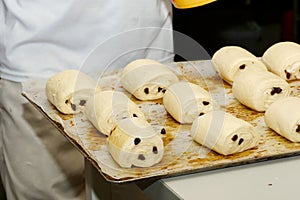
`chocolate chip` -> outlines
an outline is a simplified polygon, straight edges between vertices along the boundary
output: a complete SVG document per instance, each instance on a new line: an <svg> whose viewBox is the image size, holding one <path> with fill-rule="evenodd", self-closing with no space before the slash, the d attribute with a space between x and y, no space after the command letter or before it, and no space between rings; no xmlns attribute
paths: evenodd
<svg viewBox="0 0 300 200"><path fill-rule="evenodd" d="M235 134L232 138L232 141L236 141L238 138L237 134L236 136Z"/></svg>
<svg viewBox="0 0 300 200"><path fill-rule="evenodd" d="M277 93L278 94L280 94L282 91L283 90L279 87L273 87L271 93L271 95L273 95Z"/></svg>
<svg viewBox="0 0 300 200"><path fill-rule="evenodd" d="M297 126L296 132L299 133L300 133L300 124L298 125Z"/></svg>
<svg viewBox="0 0 300 200"><path fill-rule="evenodd" d="M66 99L65 104L68 104L69 100L67 100Z"/></svg>
<svg viewBox="0 0 300 200"><path fill-rule="evenodd" d="M161 130L161 134L166 134L166 131L163 127Z"/></svg>
<svg viewBox="0 0 300 200"><path fill-rule="evenodd" d="M116 126L114 127L112 127L114 128L110 131L109 136L116 130ZM108 136L107 135L107 137L108 137Z"/></svg>
<svg viewBox="0 0 300 200"><path fill-rule="evenodd" d="M156 145L155 147L154 145L152 150L154 154L157 154L158 152Z"/></svg>
<svg viewBox="0 0 300 200"><path fill-rule="evenodd" d="M134 112L133 117L138 117Z"/></svg>
<svg viewBox="0 0 300 200"><path fill-rule="evenodd" d="M205 114L202 112L198 115L201 116Z"/></svg>
<svg viewBox="0 0 300 200"><path fill-rule="evenodd" d="M202 105L206 105L205 106L210 104L210 102L206 101L201 102L204 104Z"/></svg>
<svg viewBox="0 0 300 200"><path fill-rule="evenodd" d="M286 78L289 79L290 79L291 75L292 74L286 71L288 70L283 71L286 73Z"/></svg>
<svg viewBox="0 0 300 200"><path fill-rule="evenodd" d="M145 160L145 156L143 154L139 154L138 157L139 160Z"/></svg>
<svg viewBox="0 0 300 200"><path fill-rule="evenodd" d="M238 145L241 145L243 143L244 139L242 138L241 138L238 143Z"/></svg>
<svg viewBox="0 0 300 200"><path fill-rule="evenodd" d="M158 92L161 92L163 89L164 88L158 87Z"/></svg>
<svg viewBox="0 0 300 200"><path fill-rule="evenodd" d="M134 144L137 145L141 142L141 139L139 138L135 138L134 140Z"/></svg>
<svg viewBox="0 0 300 200"><path fill-rule="evenodd" d="M162 89L162 93L165 93L166 91L166 89Z"/></svg>
<svg viewBox="0 0 300 200"><path fill-rule="evenodd" d="M244 64L243 64L238 68L242 70L243 69L245 69L246 65Z"/></svg>
<svg viewBox="0 0 300 200"><path fill-rule="evenodd" d="M76 104L71 104L71 107L73 111L76 111Z"/></svg>
<svg viewBox="0 0 300 200"><path fill-rule="evenodd" d="M86 104L86 100L80 100L80 101L79 105L82 106L84 106Z"/></svg>
<svg viewBox="0 0 300 200"><path fill-rule="evenodd" d="M145 88L144 91L145 94L149 94L149 88Z"/></svg>

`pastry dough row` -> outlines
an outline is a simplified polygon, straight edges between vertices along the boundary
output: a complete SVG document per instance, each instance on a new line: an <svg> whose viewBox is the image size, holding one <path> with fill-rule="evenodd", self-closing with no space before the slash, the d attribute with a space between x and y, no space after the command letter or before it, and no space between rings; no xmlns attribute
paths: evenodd
<svg viewBox="0 0 300 200"><path fill-rule="evenodd" d="M267 109L269 105L278 100L289 96L291 90L289 84L281 77L269 71L270 67L266 67L265 63L243 48L235 46L228 46L220 49L213 55L212 61L214 66L221 77L227 82L232 85L232 91L235 98L242 104L256 111L263 112ZM262 60L266 60L265 57L272 57L277 56L270 51L269 49L265 54ZM276 59L270 58L271 61ZM269 48L273 49L274 47Z"/></svg>
<svg viewBox="0 0 300 200"><path fill-rule="evenodd" d="M145 73L147 67L148 72L151 64L151 69L156 69L164 74L164 77L170 77L170 73L165 73L165 70L159 70L158 69L160 66L155 63L147 61L142 63L140 60L127 65L123 71L121 81L127 90L139 99L149 99L154 97L157 98L163 93L157 93L157 88L162 87L166 90L162 96L163 98L163 104L167 112L178 122L184 124L192 124L191 132L194 141L199 143L221 154L226 155L237 153L254 147L258 144L259 136L254 127L246 121L236 118L230 114L219 111L214 111L214 103L210 93L198 85L185 81L180 81L173 79L173 83L168 82L169 85L165 87L161 84L154 83L152 86L145 84L144 78L136 78L141 77L142 71ZM148 88L154 88L151 93L146 94L144 91ZM134 82L142 83L142 84L138 84L133 87L129 87L125 84L132 86ZM140 88L135 91L140 91L137 96L133 88ZM221 125L219 130L215 130L216 125ZM156 76L156 81L159 82L160 76ZM128 78L130 74L131 72L131 78ZM151 71L147 73L153 74ZM144 87L139 87L141 85Z"/></svg>
<svg viewBox="0 0 300 200"><path fill-rule="evenodd" d="M113 159L122 167L148 167L161 162L164 150L162 139L151 127L140 108L123 93L114 91L102 91L92 79L80 72L73 70L69 70L53 77L47 82L46 91L49 101L53 104L62 112L68 114L73 114L84 110L87 117L96 128L108 137L108 146ZM138 99L147 100L163 98L163 104L170 115L180 123L192 123L191 133L195 141L221 154L226 155L237 153L255 147L258 140L258 134L252 125L227 113L220 111L215 111L213 105L214 103L209 93L198 85L183 81L179 81L176 75L166 67L159 63L149 60L138 60L125 67L122 73L122 80L124 87ZM278 82L277 77L263 68L244 67L239 66L239 72L234 72L233 90L239 100L257 110L266 109L274 100L267 95L276 96L284 95L290 91L284 82L274 87ZM223 124L218 131L214 132L216 122ZM145 66L152 69L152 73L145 73ZM242 93L249 90L249 82L253 93ZM257 74L258 70L262 74Z"/></svg>
<svg viewBox="0 0 300 200"><path fill-rule="evenodd" d="M287 41L288 42L278 42L267 49L260 60L243 48L235 46L224 47L218 50L213 56L212 61L214 66L221 77L227 82L232 85L232 91L235 98L244 105L256 111L265 112L265 121L266 125L280 135L293 142L300 142L300 109L300 98L296 97L290 97L291 89L288 81L300 79L300 45L296 43Z"/></svg>
<svg viewBox="0 0 300 200"><path fill-rule="evenodd" d="M140 109L128 96L121 92L113 91L101 91L95 82L84 73L74 70L67 70L54 76L47 82L46 91L49 101L58 108L64 105L64 110L58 109L66 114L74 114L78 112L84 112L90 122L102 133L108 136L108 148L111 155L116 162L122 167L128 168L133 166L142 167L148 167L160 162L163 156L164 150L162 139L159 134L154 131L151 126L146 120L144 114ZM133 93L137 97L145 96L141 99L154 98L159 98L163 97L163 103L167 111L172 115L174 119L181 123L192 123L198 117L206 114L213 110L213 102L211 96L206 90L195 84L184 81L178 81L177 77L163 86L161 79L163 77L172 77L171 72L164 67L162 71L169 75L157 77L152 86L158 88L162 88L161 92L155 92L156 96L152 94L140 93ZM137 63L146 63L142 68L149 64L156 65L157 70L156 74L158 74L158 68L163 66L157 63L147 60L138 60L124 68L123 75L132 72L139 69ZM74 106L66 104L67 101L66 96L72 103L76 95L82 93L87 94L80 100L85 102L81 105L79 109L74 110ZM51 98L51 96L60 96L54 102ZM142 86L138 91L146 90ZM150 88L149 83L143 85ZM56 83L60 83L59 87L57 87ZM151 80L146 78L144 76L144 80ZM220 153L225 153L215 149Z"/></svg>
<svg viewBox="0 0 300 200"><path fill-rule="evenodd" d="M289 41L285 41L276 43L271 46L265 51L260 59L258 58L250 52L243 48L238 46L226 46L221 48L215 52L212 58L212 62L215 68L219 74L221 78L230 84L232 84L236 75L241 71L247 68L253 68L257 70L268 70L278 76L287 81L300 79L300 45L297 43Z"/></svg>
<svg viewBox="0 0 300 200"><path fill-rule="evenodd" d="M134 166L139 167L149 167L160 162L163 156L164 151L164 147L162 139L154 130L146 120L144 114L140 108L124 93L116 91L102 91L94 80L84 73L76 70L66 70L52 76L46 83L46 94L49 101L61 112L65 114L75 114L79 112L83 112L91 123L102 133L108 136L107 142L109 151L113 159L122 167L126 168Z"/></svg>
<svg viewBox="0 0 300 200"><path fill-rule="evenodd" d="M121 83L126 90L140 100L151 100L163 98L163 104L167 112L177 121L184 124L191 124L196 117L213 109L213 104L212 99L209 93L198 85L185 81L179 81L177 75L165 66L158 62L147 59L140 59L132 62L125 66L122 72L121 79Z"/></svg>
<svg viewBox="0 0 300 200"><path fill-rule="evenodd" d="M61 112L65 114L74 114L79 112L83 112L96 129L108 137L108 148L111 155L116 162L122 167L129 167L133 166L142 167L149 167L161 161L164 150L162 139L154 130L146 120L144 114L141 110L125 93L114 91L101 91L96 82L87 75L77 70L66 70L55 75L48 80L46 87L46 93L49 101ZM145 59L139 59L128 64L123 70L121 76L121 83L128 92L140 100L152 100L162 98L169 85L179 81L177 75L164 65L153 60Z"/></svg>
<svg viewBox="0 0 300 200"><path fill-rule="evenodd" d="M163 156L164 148L162 139L159 135L146 120L144 114L140 108L122 92L116 91L103 91L94 94L94 96L87 102L85 113L89 120L99 131L108 136L108 148L110 153L113 158L121 167L128 168L133 166L140 167L149 167L160 162Z"/></svg>

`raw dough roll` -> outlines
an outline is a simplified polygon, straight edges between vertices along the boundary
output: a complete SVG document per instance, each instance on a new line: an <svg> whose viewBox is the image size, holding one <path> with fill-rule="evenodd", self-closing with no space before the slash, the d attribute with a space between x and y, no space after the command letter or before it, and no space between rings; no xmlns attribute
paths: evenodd
<svg viewBox="0 0 300 200"><path fill-rule="evenodd" d="M192 123L194 119L195 119L200 115L204 114L213 109L213 102L209 92L197 85L189 82L181 81L170 85L163 97L163 104L168 113L177 121L181 123Z"/></svg>
<svg viewBox="0 0 300 200"><path fill-rule="evenodd" d="M115 128L117 121L121 120L125 118L136 117L143 119L145 119L144 113L140 109L137 104L130 100L124 93L116 91L102 91L97 93L93 96L89 100L86 106L85 112L87 117L92 124L101 132L106 135L110 135L111 131Z"/></svg>
<svg viewBox="0 0 300 200"><path fill-rule="evenodd" d="M247 50L237 46L225 46L227 47L222 47L222 48L215 52L212 58L212 62L215 68L219 74L221 78L230 84L232 84L233 81L235 76L238 72L243 70L249 67L251 68L255 68L260 69L266 71L267 69L263 62L258 58Z"/></svg>
<svg viewBox="0 0 300 200"><path fill-rule="evenodd" d="M129 168L133 166L140 167L149 167L159 163L162 159L164 152L164 147L163 142L159 134L155 133L155 132L149 123L144 120L137 118L127 118L118 122L116 127L111 134L108 139L108 147L109 151L113 158L120 166L125 168Z"/></svg>
<svg viewBox="0 0 300 200"><path fill-rule="evenodd" d="M258 70L248 68L241 73L237 74L233 83L232 89L233 95L239 102L248 107L261 112L266 110L269 105L275 101L288 96L291 90L289 84L283 79L270 72L266 71L256 71Z"/></svg>
<svg viewBox="0 0 300 200"><path fill-rule="evenodd" d="M89 97L92 96L95 91L100 91L100 87L97 84L95 80L94 80L86 74L77 70L65 70L60 72L49 78L46 84L46 95L48 100L61 112L65 114L73 114L77 113L82 112Z"/></svg>
<svg viewBox="0 0 300 200"><path fill-rule="evenodd" d="M272 72L276 74L282 78L286 80L291 80L300 79L300 45L296 43L292 42L280 42L273 45L266 50L262 57L262 61L266 64L267 68Z"/></svg>
<svg viewBox="0 0 300 200"><path fill-rule="evenodd" d="M300 98L294 97L288 97L277 101L270 105L265 114L265 121L267 126L282 136L293 142L300 142Z"/></svg>
<svg viewBox="0 0 300 200"><path fill-rule="evenodd" d="M162 64L153 60L147 59L140 59L132 62L127 65L122 72L121 79L121 83L125 89L135 96L137 99L144 100L149 100L160 99L163 95L169 85L173 83L178 81L178 78L169 68Z"/></svg>
<svg viewBox="0 0 300 200"><path fill-rule="evenodd" d="M224 155L228 155L244 151L252 148L258 145L259 135L254 127L249 123L241 119L237 118L230 114L223 111L213 111L201 116L200 116L193 122L191 130L192 138L197 142L219 153Z"/></svg>

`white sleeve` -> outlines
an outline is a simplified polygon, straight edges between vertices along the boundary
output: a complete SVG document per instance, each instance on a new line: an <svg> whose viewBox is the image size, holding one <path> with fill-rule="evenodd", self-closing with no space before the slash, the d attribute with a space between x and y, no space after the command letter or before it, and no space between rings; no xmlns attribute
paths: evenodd
<svg viewBox="0 0 300 200"><path fill-rule="evenodd" d="M212 58L212 62L215 68L219 74L221 78L230 84L232 84L233 80L237 73L249 67L252 68L260 69L266 71L267 69L263 62L258 58L247 50L237 46L225 46L227 47L222 47L222 48L215 52Z"/></svg>
<svg viewBox="0 0 300 200"><path fill-rule="evenodd" d="M267 49L264 53L262 57L262 61L266 64L267 68L272 72L276 74L282 78L286 80L293 80L300 79L300 45L296 43L292 42L280 42L273 45Z"/></svg>
<svg viewBox="0 0 300 200"><path fill-rule="evenodd" d="M237 118L230 114L222 111L213 111L198 117L193 123L191 130L192 138L197 142L219 153L224 155L228 155L244 151L252 148L258 145L259 135L254 127L249 123L241 119Z"/></svg>
<svg viewBox="0 0 300 200"><path fill-rule="evenodd" d="M113 158L120 166L125 168L129 168L133 166L138 167L149 167L154 165L158 163L162 160L164 153L164 145L162 139L159 134L154 131L149 123L144 120L137 118L128 118L118 122L116 127L111 134L108 139L108 148L110 153Z"/></svg>
<svg viewBox="0 0 300 200"><path fill-rule="evenodd" d="M140 59L134 61L130 63L123 69L121 77L121 83L126 90L132 94L138 99L143 100L151 100L158 99L162 98L164 93L169 85L173 83L178 81L178 78L175 73L170 70L169 68L162 64L153 60L145 59Z"/></svg>
<svg viewBox="0 0 300 200"><path fill-rule="evenodd" d="M204 89L198 85L184 81L182 81L171 85L167 90L163 98L163 104L168 113L177 121L181 123L191 123L200 115L207 113L213 109L213 103L212 98L209 93L209 92Z"/></svg>
<svg viewBox="0 0 300 200"><path fill-rule="evenodd" d="M92 96L95 91L99 91L101 90L96 81L90 77L86 74L77 70L65 70L60 72L49 78L46 84L46 95L48 100L61 112L65 114L72 114L76 113L83 112L87 101Z"/></svg>
<svg viewBox="0 0 300 200"><path fill-rule="evenodd" d="M116 126L117 122L125 118L130 118L135 117L145 119L144 113L140 109L137 104L130 100L124 93L116 91L100 91L102 92L95 93L95 95L91 97L86 106L85 113L90 122L94 125L97 130L106 135L109 136L111 132Z"/></svg>
<svg viewBox="0 0 300 200"><path fill-rule="evenodd" d="M296 142L300 142L300 98L296 97L289 97L277 101L270 105L265 114L265 121L267 126L272 129L279 134L284 137L291 141Z"/></svg>
<svg viewBox="0 0 300 200"><path fill-rule="evenodd" d="M265 111L270 104L279 99L289 96L291 90L289 84L285 80L274 74L270 72L266 71L258 71L254 69L248 69L238 74L235 78L232 87L233 96L241 103L246 106L254 110L261 112Z"/></svg>

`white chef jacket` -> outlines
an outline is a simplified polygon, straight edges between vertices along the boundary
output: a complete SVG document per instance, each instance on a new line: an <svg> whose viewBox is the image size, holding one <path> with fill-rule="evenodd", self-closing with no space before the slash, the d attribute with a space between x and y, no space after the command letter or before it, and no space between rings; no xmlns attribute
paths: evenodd
<svg viewBox="0 0 300 200"><path fill-rule="evenodd" d="M79 69L83 71L90 72L122 67L129 62L138 58L152 58L160 61L167 60L172 57L173 43L171 27L171 5L169 0L64 0L0 0L0 124L1 128L0 147L0 159L1 177L8 199L79 199L83 191L82 174L83 163L78 151L55 129L29 104L25 104L21 99L21 82L31 79L46 78L64 69Z"/></svg>
<svg viewBox="0 0 300 200"><path fill-rule="evenodd" d="M86 72L96 71L122 67L129 62L138 58L151 58L160 61L171 60L173 55L173 46L171 12L172 7L169 0L112 0L108 1L100 0L48 0L1 0L0 5L0 77L17 82L22 82L34 78L46 78L64 69L79 69Z"/></svg>

